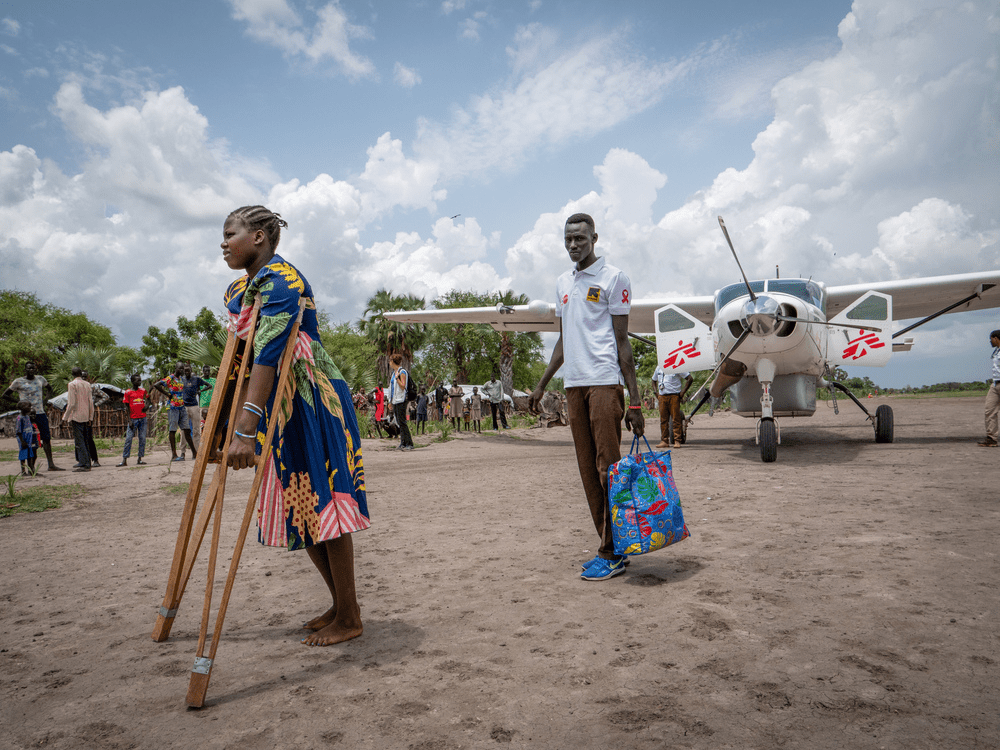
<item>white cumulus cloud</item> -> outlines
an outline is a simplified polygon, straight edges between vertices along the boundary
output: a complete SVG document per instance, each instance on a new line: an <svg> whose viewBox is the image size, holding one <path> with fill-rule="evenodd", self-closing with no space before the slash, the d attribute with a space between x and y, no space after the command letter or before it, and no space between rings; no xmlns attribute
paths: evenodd
<svg viewBox="0 0 1000 750"><path fill-rule="evenodd" d="M672 83L685 73L692 62L665 63L647 60L629 51L620 34L611 34L585 42L525 75L503 90L474 98L467 106L457 111L449 124L421 120L415 150L421 158L439 163L443 179L482 172L495 167L512 170L522 165L534 150L545 145L564 145L609 129L660 101ZM512 62L520 71L538 57L534 40L542 32L536 28L519 36L522 48L507 50Z"/></svg>
<svg viewBox="0 0 1000 750"><path fill-rule="evenodd" d="M327 59L334 61L345 76L354 79L375 77L375 65L367 58L351 49L351 39L371 38L368 28L350 23L345 12L335 0L315 10L316 18L310 26L286 0L230 0L234 18L246 23L248 36L277 48L290 57L300 56L315 64Z"/></svg>
<svg viewBox="0 0 1000 750"><path fill-rule="evenodd" d="M406 88L412 88L421 83L422 79L418 72L414 69L404 66L401 62L396 62L394 68L394 80L396 84Z"/></svg>

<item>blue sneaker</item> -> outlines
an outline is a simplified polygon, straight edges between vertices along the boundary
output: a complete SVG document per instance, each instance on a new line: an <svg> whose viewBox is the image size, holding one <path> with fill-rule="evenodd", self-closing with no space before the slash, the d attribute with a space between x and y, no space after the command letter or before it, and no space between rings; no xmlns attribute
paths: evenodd
<svg viewBox="0 0 1000 750"><path fill-rule="evenodd" d="M596 563L582 572L581 577L586 580L604 580L621 574L625 572L625 561L623 557L616 561L610 561L602 558Z"/></svg>
<svg viewBox="0 0 1000 750"><path fill-rule="evenodd" d="M585 563L581 564L581 567L585 570L600 562L603 559L598 555L593 558ZM623 556L620 560L623 560L626 567L630 564L630 558L627 556Z"/></svg>

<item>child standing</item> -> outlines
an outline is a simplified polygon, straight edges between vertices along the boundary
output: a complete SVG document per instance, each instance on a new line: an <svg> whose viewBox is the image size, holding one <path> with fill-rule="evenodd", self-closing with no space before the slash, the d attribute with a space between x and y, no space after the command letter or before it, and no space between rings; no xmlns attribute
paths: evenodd
<svg viewBox="0 0 1000 750"><path fill-rule="evenodd" d="M349 387L321 344L312 287L296 268L275 253L285 221L263 206L247 206L230 213L223 228L222 254L229 267L246 273L229 287L224 297L235 332L242 338L249 336L253 304L261 299L260 318L254 342L254 359L244 402L240 403L227 463L235 469L255 467L259 435L265 434L271 419L279 420L269 454L262 457L257 470L265 473L258 505L259 540L266 545L305 550L329 589L334 606L302 626L312 633L301 641L309 646L326 646L361 636L363 628L356 592L352 533L369 527L360 437ZM276 399L277 369L303 298L306 304L294 351L295 362L284 397Z"/></svg>
<svg viewBox="0 0 1000 750"><path fill-rule="evenodd" d="M470 418L473 422L474 428L477 433L481 433L482 405L482 398L478 391L478 386L473 386L472 393L469 406L470 410Z"/></svg>
<svg viewBox="0 0 1000 750"><path fill-rule="evenodd" d="M416 430L417 434L422 434L426 433L426 429L428 406L428 398L424 388L421 388L416 401Z"/></svg>
<svg viewBox="0 0 1000 750"><path fill-rule="evenodd" d="M23 399L17 404L20 414L15 421L15 431L17 436L19 448L19 458L22 476L32 476L36 474L35 466L37 446L34 426L31 421L32 403Z"/></svg>
<svg viewBox="0 0 1000 750"><path fill-rule="evenodd" d="M129 421L127 425L122 460L116 467L127 467L127 461L130 455L133 437L138 435L138 455L137 464L142 465L145 452L145 446L147 431L147 417L146 410L149 398L147 391L141 387L141 377L137 374L132 374L131 379L132 388L124 393L123 400L129 411Z"/></svg>

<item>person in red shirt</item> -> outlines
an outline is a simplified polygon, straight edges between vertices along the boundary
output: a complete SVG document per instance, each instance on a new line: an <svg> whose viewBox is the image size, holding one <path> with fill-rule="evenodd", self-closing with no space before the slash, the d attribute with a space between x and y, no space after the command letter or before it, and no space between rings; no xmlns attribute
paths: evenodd
<svg viewBox="0 0 1000 750"><path fill-rule="evenodd" d="M132 389L125 391L123 401L129 411L129 421L126 431L122 460L116 467L127 467L127 461L130 455L133 437L138 434L138 455L137 464L144 464L142 459L144 455L147 430L146 409L149 402L149 396L146 390L141 387L141 377L137 374L132 374L131 379Z"/></svg>

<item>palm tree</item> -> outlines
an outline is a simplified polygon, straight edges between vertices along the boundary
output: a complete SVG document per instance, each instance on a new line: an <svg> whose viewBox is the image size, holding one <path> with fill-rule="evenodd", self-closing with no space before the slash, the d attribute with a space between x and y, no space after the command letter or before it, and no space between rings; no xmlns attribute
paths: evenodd
<svg viewBox="0 0 1000 750"><path fill-rule="evenodd" d="M412 360L414 353L423 343L426 333L426 324L408 324L386 319L383 313L401 310L420 310L425 308L425 299L412 295L394 295L386 289L379 289L367 302L362 318L358 323L358 329L374 343L379 353L377 361L379 374L384 380L388 380L390 369L388 362L390 357L397 353L401 354L407 367Z"/></svg>
<svg viewBox="0 0 1000 750"><path fill-rule="evenodd" d="M127 388L131 368L136 365L116 347L99 347L83 345L68 349L54 361L49 380L57 393L61 393L71 379L70 373L75 366L85 370L96 382Z"/></svg>
<svg viewBox="0 0 1000 750"><path fill-rule="evenodd" d="M514 350L513 331L500 331L500 377L504 393L513 397L513 374ZM528 304L529 298L522 294L516 294L509 289L502 293L497 295L497 302L511 306Z"/></svg>
<svg viewBox="0 0 1000 750"><path fill-rule="evenodd" d="M222 354L226 346L228 338L228 331L220 325L213 333L211 340L207 338L187 339L181 342L179 349L180 357L191 362L209 366L216 370L220 365L222 360Z"/></svg>

